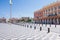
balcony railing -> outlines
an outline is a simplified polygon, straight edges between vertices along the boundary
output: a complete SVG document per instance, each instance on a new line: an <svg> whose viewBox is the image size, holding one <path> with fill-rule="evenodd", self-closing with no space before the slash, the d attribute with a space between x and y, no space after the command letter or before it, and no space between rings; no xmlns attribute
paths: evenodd
<svg viewBox="0 0 60 40"><path fill-rule="evenodd" d="M56 16L58 14L50 14L47 16Z"/></svg>

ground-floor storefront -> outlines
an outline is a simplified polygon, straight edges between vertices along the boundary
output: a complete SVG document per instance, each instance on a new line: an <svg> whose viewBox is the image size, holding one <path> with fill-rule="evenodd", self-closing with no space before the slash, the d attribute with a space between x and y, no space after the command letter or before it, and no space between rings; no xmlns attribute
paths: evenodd
<svg viewBox="0 0 60 40"><path fill-rule="evenodd" d="M37 20L35 20L35 23L46 24L60 24L60 16L54 16L52 17L45 17L41 19Z"/></svg>

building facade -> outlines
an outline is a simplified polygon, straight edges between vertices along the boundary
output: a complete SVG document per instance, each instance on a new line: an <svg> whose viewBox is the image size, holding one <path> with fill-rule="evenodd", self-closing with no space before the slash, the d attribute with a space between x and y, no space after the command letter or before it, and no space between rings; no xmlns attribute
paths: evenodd
<svg viewBox="0 0 60 40"><path fill-rule="evenodd" d="M29 20L29 17L23 17L20 19L25 21L25 22Z"/></svg>
<svg viewBox="0 0 60 40"><path fill-rule="evenodd" d="M29 20L29 17L20 17L22 18L17 19L19 18L10 18L8 22L13 23L25 22Z"/></svg>
<svg viewBox="0 0 60 40"><path fill-rule="evenodd" d="M13 23L18 23L18 19L16 18L12 18L8 20L10 21L8 22Z"/></svg>
<svg viewBox="0 0 60 40"><path fill-rule="evenodd" d="M60 24L60 2L55 2L53 3L52 3L46 6L41 9L34 12L34 19L35 23L39 23L48 24Z"/></svg>
<svg viewBox="0 0 60 40"><path fill-rule="evenodd" d="M6 18L2 17L1 19L0 17L0 23L6 23Z"/></svg>

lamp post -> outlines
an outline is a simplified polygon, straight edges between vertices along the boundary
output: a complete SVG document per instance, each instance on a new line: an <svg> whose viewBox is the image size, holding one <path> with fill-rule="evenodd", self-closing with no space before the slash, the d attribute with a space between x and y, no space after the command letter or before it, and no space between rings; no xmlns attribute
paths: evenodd
<svg viewBox="0 0 60 40"><path fill-rule="evenodd" d="M10 20L12 17L12 0L10 0Z"/></svg>

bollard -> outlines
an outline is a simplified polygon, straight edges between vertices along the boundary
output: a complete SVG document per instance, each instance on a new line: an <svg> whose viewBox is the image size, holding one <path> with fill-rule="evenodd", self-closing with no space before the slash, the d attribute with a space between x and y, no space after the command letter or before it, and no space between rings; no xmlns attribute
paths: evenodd
<svg viewBox="0 0 60 40"><path fill-rule="evenodd" d="M27 27L28 29L28 24Z"/></svg>
<svg viewBox="0 0 60 40"><path fill-rule="evenodd" d="M29 27L32 28L32 26Z"/></svg>
<svg viewBox="0 0 60 40"><path fill-rule="evenodd" d="M48 34L50 32L50 28L48 28Z"/></svg>
<svg viewBox="0 0 60 40"><path fill-rule="evenodd" d="M59 36L60 38L60 35Z"/></svg>
<svg viewBox="0 0 60 40"><path fill-rule="evenodd" d="M56 28L56 25L55 26Z"/></svg>
<svg viewBox="0 0 60 40"><path fill-rule="evenodd" d="M42 29L42 27L40 27L40 32Z"/></svg>
<svg viewBox="0 0 60 40"><path fill-rule="evenodd" d="M36 29L36 27L33 28Z"/></svg>
<svg viewBox="0 0 60 40"><path fill-rule="evenodd" d="M56 28L56 23L55 26Z"/></svg>

